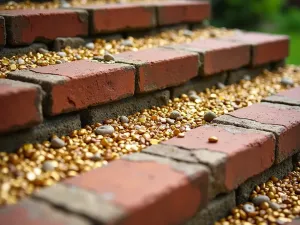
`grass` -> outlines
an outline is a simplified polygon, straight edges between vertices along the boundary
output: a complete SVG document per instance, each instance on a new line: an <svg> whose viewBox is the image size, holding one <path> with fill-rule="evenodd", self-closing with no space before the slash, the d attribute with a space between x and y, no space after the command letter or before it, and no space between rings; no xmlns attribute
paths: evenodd
<svg viewBox="0 0 300 225"><path fill-rule="evenodd" d="M289 64L293 64L300 65L300 32L296 33L297 32L290 32L286 34L289 35L291 40L290 47L290 56L288 58L287 63Z"/></svg>

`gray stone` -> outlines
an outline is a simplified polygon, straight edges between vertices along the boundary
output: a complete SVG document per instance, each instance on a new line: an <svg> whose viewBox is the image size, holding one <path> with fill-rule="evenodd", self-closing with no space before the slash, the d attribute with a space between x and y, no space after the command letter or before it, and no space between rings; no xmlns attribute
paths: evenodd
<svg viewBox="0 0 300 225"><path fill-rule="evenodd" d="M254 204L254 205L258 206L262 204L264 202L270 202L270 198L268 196L264 195L260 195L256 196L256 197L252 199L252 201Z"/></svg>
<svg viewBox="0 0 300 225"><path fill-rule="evenodd" d="M193 101L197 100L202 101L201 97L197 95L189 95L189 99Z"/></svg>
<svg viewBox="0 0 300 225"><path fill-rule="evenodd" d="M210 122L216 118L217 117L215 113L211 111L207 112L204 114L204 119L206 122Z"/></svg>
<svg viewBox="0 0 300 225"><path fill-rule="evenodd" d="M63 140L57 137L53 137L55 138L52 138L51 143L51 147L56 148L61 148L65 146L66 144Z"/></svg>
<svg viewBox="0 0 300 225"><path fill-rule="evenodd" d="M179 97L181 94L185 94L192 90L199 92L201 92L205 90L207 88L209 88L216 85L219 81L220 82L224 83L226 79L226 73L220 73L222 74L218 74L210 76L204 77L199 77L201 76L192 79L188 82L180 86L174 87L171 90L171 98Z"/></svg>
<svg viewBox="0 0 300 225"><path fill-rule="evenodd" d="M176 119L176 118L181 116L181 113L179 111L175 110L171 112L169 117L172 119Z"/></svg>
<svg viewBox="0 0 300 225"><path fill-rule="evenodd" d="M274 210L279 210L281 208L279 204L271 201L269 203L270 208L272 208Z"/></svg>
<svg viewBox="0 0 300 225"><path fill-rule="evenodd" d="M124 116L121 116L120 118L120 122L123 123L128 123L129 121L128 117Z"/></svg>
<svg viewBox="0 0 300 225"><path fill-rule="evenodd" d="M280 179L281 179L285 176L291 171L293 170L292 158L291 157L279 164L275 165L261 173L249 179L239 186L236 192L237 200L237 204L241 204L248 201L251 193L254 190L256 185L259 185L268 181L272 175L273 176L274 176Z"/></svg>
<svg viewBox="0 0 300 225"><path fill-rule="evenodd" d="M85 45L85 40L81 38L77 37L59 37L55 39L53 45L53 50L56 51L60 51L68 46L70 46L72 48L78 48Z"/></svg>
<svg viewBox="0 0 300 225"><path fill-rule="evenodd" d="M115 60L114 56L109 53L105 53L103 57L104 61L114 61Z"/></svg>
<svg viewBox="0 0 300 225"><path fill-rule="evenodd" d="M88 43L84 46L87 48L91 50L92 50L96 47L95 46L93 42L89 42L91 43Z"/></svg>
<svg viewBox="0 0 300 225"><path fill-rule="evenodd" d="M64 52L57 52L57 56L58 55L61 57L66 57L68 55Z"/></svg>
<svg viewBox="0 0 300 225"><path fill-rule="evenodd" d="M246 203L248 204L243 205L243 210L247 213L251 213L255 212L255 207L253 205Z"/></svg>
<svg viewBox="0 0 300 225"><path fill-rule="evenodd" d="M283 77L281 80L281 84L287 86L293 86L294 82L292 78L287 77Z"/></svg>
<svg viewBox="0 0 300 225"><path fill-rule="evenodd" d="M192 37L193 33L193 31L185 29L183 32L183 35L188 37Z"/></svg>
<svg viewBox="0 0 300 225"><path fill-rule="evenodd" d="M106 200L101 196L87 190L82 189L71 186L67 186L60 184L56 184L56 185L46 188L40 190L34 193L33 198L41 200L46 201L55 206L63 209L75 214L79 214L94 221L93 225L94 224L115 224L124 218L125 212L118 206Z"/></svg>
<svg viewBox="0 0 300 225"><path fill-rule="evenodd" d="M102 160L101 154L99 153L95 153L90 159L94 161L98 161Z"/></svg>
<svg viewBox="0 0 300 225"><path fill-rule="evenodd" d="M24 65L25 64L25 60L21 59L23 58L18 58L17 63L20 65Z"/></svg>
<svg viewBox="0 0 300 225"><path fill-rule="evenodd" d="M130 47L133 46L133 41L130 39L125 39L127 40L123 40L121 43L121 45Z"/></svg>
<svg viewBox="0 0 300 225"><path fill-rule="evenodd" d="M55 170L56 166L57 168L57 163L56 161L48 160L44 162L42 166L42 169L46 172Z"/></svg>
<svg viewBox="0 0 300 225"><path fill-rule="evenodd" d="M225 86L223 83L219 82L218 82L216 86L218 89L222 89L226 87Z"/></svg>
<svg viewBox="0 0 300 225"><path fill-rule="evenodd" d="M40 53L45 54L50 52L48 50L43 48L39 48L38 51Z"/></svg>
<svg viewBox="0 0 300 225"><path fill-rule="evenodd" d="M141 111L143 109L150 108L153 106L161 106L167 104L170 96L169 90L162 90L164 91L159 91L146 94L139 94L132 97L120 100L119 101L103 105L92 107L82 112L81 117L82 122L84 125L97 123L109 118L116 118L121 115L130 115L137 112Z"/></svg>
<svg viewBox="0 0 300 225"><path fill-rule="evenodd" d="M1 57L11 57L17 55L23 55L28 53L30 52L37 53L39 48L47 49L47 45L40 43L35 43L28 46L23 47L11 48L5 47L0 50L0 53Z"/></svg>
<svg viewBox="0 0 300 225"><path fill-rule="evenodd" d="M45 119L43 123L32 128L18 131L18 132L11 133L0 135L0 141L1 151L8 152L15 152L22 144L26 143L30 143L41 142L47 140L54 134L60 136L69 134L72 131L76 129L80 129L81 125L80 118L78 114L66 114L47 119Z"/></svg>
<svg viewBox="0 0 300 225"><path fill-rule="evenodd" d="M98 135L109 135L113 134L115 130L113 129L115 128L110 125L104 125L102 126L101 126L95 129L95 133Z"/></svg>
<svg viewBox="0 0 300 225"><path fill-rule="evenodd" d="M207 207L202 210L199 210L195 216L185 223L183 224L186 225L211 225L215 223L217 221L225 217L230 213L231 209L235 207L236 205L235 198L235 194L236 193L232 192L231 193L224 195L219 196L217 197L209 203Z"/></svg>
<svg viewBox="0 0 300 225"><path fill-rule="evenodd" d="M175 124L175 120L173 119L168 118L167 117L166 122L171 125ZM177 116L177 118L178 118L178 117Z"/></svg>

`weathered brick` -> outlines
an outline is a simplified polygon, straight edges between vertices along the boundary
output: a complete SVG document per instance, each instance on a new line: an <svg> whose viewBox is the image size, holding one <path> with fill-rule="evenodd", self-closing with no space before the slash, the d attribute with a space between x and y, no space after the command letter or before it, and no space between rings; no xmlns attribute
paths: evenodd
<svg viewBox="0 0 300 225"><path fill-rule="evenodd" d="M6 26L7 34L7 43L11 45L20 45L29 44L35 41L40 40L53 40L58 37L73 37L88 34L88 15L86 11L82 10L53 9L47 9L45 10L6 10L0 11L0 15L4 17Z"/></svg>
<svg viewBox="0 0 300 225"><path fill-rule="evenodd" d="M267 102L283 104L295 106L300 106L300 87L296 87L298 88L294 88L284 91L280 92L276 94L263 99L263 101Z"/></svg>
<svg viewBox="0 0 300 225"><path fill-rule="evenodd" d="M6 133L10 131L21 130L19 129L30 127L37 124L41 123L43 120L41 102L42 104L42 91L40 86L28 83L21 82L17 81L13 81L6 79L0 79L0 101L2 106L0 112L0 133Z"/></svg>
<svg viewBox="0 0 300 225"><path fill-rule="evenodd" d="M278 163L285 159L291 155L300 148L300 141L299 137L300 129L300 109L299 107L276 104L266 103L262 103L258 104L255 104L251 106L237 110L226 115L216 118L213 122L225 124L230 124L238 126L271 132L276 136L276 162Z"/></svg>
<svg viewBox="0 0 300 225"><path fill-rule="evenodd" d="M115 57L118 62L128 63L136 66L138 71L137 73L138 77L136 78L137 82L136 91L139 92L147 92L181 84L189 80L194 77L198 75L199 62L197 54L177 50L161 48L153 48L151 49L142 50L135 52L127 52L116 55Z"/></svg>
<svg viewBox="0 0 300 225"><path fill-rule="evenodd" d="M0 16L0 46L4 46L6 43L6 35L5 22L4 17Z"/></svg>
<svg viewBox="0 0 300 225"><path fill-rule="evenodd" d="M36 201L29 199L22 201L15 205L8 206L0 208L0 224L3 225L21 225L19 224L26 225L91 225L92 223L86 219L81 217L64 212L50 206L45 203Z"/></svg>
<svg viewBox="0 0 300 225"><path fill-rule="evenodd" d="M289 225L300 225L300 218L296 218L298 219L294 219L291 223L286 224Z"/></svg>
<svg viewBox="0 0 300 225"><path fill-rule="evenodd" d="M115 63L116 64L106 64L89 61L82 60L72 62L37 68L25 71L16 71L9 74L8 77L12 79L21 80L41 84L47 95L44 102L44 108L47 115L56 115L66 112L80 110L89 106L109 102L130 96L134 94L134 85L135 69L133 66Z"/></svg>
<svg viewBox="0 0 300 225"><path fill-rule="evenodd" d="M128 3L124 4L113 4L93 5L83 6L79 9L85 9L89 11L91 21L90 22L91 30L92 34L105 33L118 31L122 31L132 29L142 29L155 27L156 23L155 11L155 7L148 4L143 4Z"/></svg>
<svg viewBox="0 0 300 225"><path fill-rule="evenodd" d="M119 205L127 215L120 224L139 224L150 225L179 224L183 222L194 214L201 203L205 201L207 197L206 193L203 193L199 190L207 191L208 175L207 170L203 167L199 165L194 165L186 163L182 163L158 157L137 153L111 163L107 166L103 168L93 170L82 175L65 181L65 184L74 186L92 191L113 204ZM110 179L116 177L118 179Z"/></svg>
<svg viewBox="0 0 300 225"><path fill-rule="evenodd" d="M81 112L81 120L83 125L92 124L103 121L110 118L116 118L122 115L128 116L140 111L146 109L150 108L154 106L160 106L168 104L170 97L170 92L167 90L163 90L144 94L137 94L131 97L119 100L118 102L114 102L107 104L91 107Z"/></svg>
<svg viewBox="0 0 300 225"><path fill-rule="evenodd" d="M157 9L158 24L161 25L168 25L182 23L195 23L200 22L205 19L208 19L210 16L210 12L211 10L209 2L205 2L177 1L166 1L164 2L156 3Z"/></svg>
<svg viewBox="0 0 300 225"><path fill-rule="evenodd" d="M91 191L86 190L72 186L65 185L59 184L38 191L34 193L33 197L50 203L50 204L76 214L84 215L86 217L98 222L97 224L115 224L119 221L123 219L126 215L122 208L115 204L111 203L103 197Z"/></svg>
<svg viewBox="0 0 300 225"><path fill-rule="evenodd" d="M241 43L250 44L252 47L251 52L252 50L252 57L251 62L252 66L262 65L266 63L273 62L281 60L285 58L289 55L289 40L288 36L282 35L276 35L259 33L251 32L240 32L235 35L226 37L222 39L230 40Z"/></svg>
<svg viewBox="0 0 300 225"><path fill-rule="evenodd" d="M163 143L166 144L176 146L194 151L197 150L205 150L213 152L226 153L225 167L224 171L218 170L224 174L225 185L226 189L230 191L236 188L240 184L250 177L260 173L271 166L273 164L274 160L275 139L271 133L229 126L219 125L205 125L187 132L185 138L173 138ZM207 139L211 136L215 136L219 139L217 143L209 143ZM223 163L223 159L214 164L219 166L219 163ZM201 154L199 154L198 159L202 160ZM207 155L210 153L206 152L204 153Z"/></svg>
<svg viewBox="0 0 300 225"><path fill-rule="evenodd" d="M167 47L195 52L200 54L201 64L202 62L201 71L201 75L210 75L229 70L233 70L244 66L249 64L250 60L250 45L232 42L226 40L210 39L204 40L197 40L187 44L177 44Z"/></svg>

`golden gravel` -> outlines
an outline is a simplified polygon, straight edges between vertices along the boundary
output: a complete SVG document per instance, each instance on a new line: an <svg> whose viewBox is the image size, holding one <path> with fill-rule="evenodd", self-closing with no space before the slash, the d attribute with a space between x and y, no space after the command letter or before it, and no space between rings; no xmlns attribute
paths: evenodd
<svg viewBox="0 0 300 225"><path fill-rule="evenodd" d="M32 2L28 0L26 0L22 2L9 1L8 3L0 5L0 10L10 10L31 9L53 9L63 7L65 3L69 3L69 7L84 6L88 5L103 4L120 3L141 2L148 2L167 1L165 0L66 0L62 1L62 2L58 0L50 1L42 3Z"/></svg>
<svg viewBox="0 0 300 225"><path fill-rule="evenodd" d="M268 202L263 202L256 207L252 202L248 202L240 205L233 209L232 210L231 215L215 223L215 225L249 225L253 224L262 225L282 225L290 222L294 219L300 216L300 161L295 171L289 173L286 177L281 180L273 176L267 182L255 187L250 198L252 200L259 195L266 196L271 200ZM272 204L274 205L274 203L281 208L273 209ZM245 210L245 206L249 206L246 209L250 207L254 210Z"/></svg>
<svg viewBox="0 0 300 225"><path fill-rule="evenodd" d="M173 44L182 43L189 43L196 39L205 39L213 37L218 37L228 35L232 35L234 31L221 28L208 27L204 29L198 29L191 32L183 29L177 30L170 30L162 32L152 36L148 36L141 38L128 37L127 39L113 40L107 41L103 39L95 39L93 49L90 49L86 47L82 47L75 49L68 47L59 52L49 51L43 51L36 53L31 52L27 54L19 56L15 56L8 58L4 57L0 58L0 78L5 78L7 73L17 70L21 70L57 64L84 59L92 59L95 57L103 56L106 52L112 54L116 54L128 51L135 51Z"/></svg>
<svg viewBox="0 0 300 225"><path fill-rule="evenodd" d="M220 89L212 88L200 93L190 92L188 96L184 94L180 97L169 101L168 105L160 107L153 107L129 116L115 119L107 119L103 124L99 123L74 131L69 136L51 137L66 144L63 148L54 148L49 141L33 144L29 143L25 144L15 153L0 153L0 205L12 204L41 187L49 186L65 178L75 176L83 172L106 165L110 161L119 158L123 155L140 151L146 147L169 139L175 136L183 138L186 131L205 124L204 115L208 112L212 112L219 116L240 108L248 106L261 101L261 99L282 90L289 88L281 84L282 77L288 77L294 80L294 86L300 86L300 67L288 66L276 72L266 71L261 75L250 81L244 80L237 84L230 85ZM96 135L95 129L104 124L112 126L115 131L112 135Z"/></svg>

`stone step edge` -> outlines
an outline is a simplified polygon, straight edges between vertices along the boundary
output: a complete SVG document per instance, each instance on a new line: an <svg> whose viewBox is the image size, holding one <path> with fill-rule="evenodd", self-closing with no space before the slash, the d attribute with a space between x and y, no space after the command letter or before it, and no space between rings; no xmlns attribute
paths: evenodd
<svg viewBox="0 0 300 225"><path fill-rule="evenodd" d="M278 148L278 137L260 128L244 128L233 125L212 124L199 127L186 133L186 139L173 138L161 144L152 146L139 153L128 155L110 163L104 167L93 170L73 178L67 179L51 187L43 189L33 194L33 199L38 199L56 206L50 210L61 209L65 212L72 213L60 223L68 225L69 219L74 219L72 215L78 215L96 224L138 224L153 225L182 224L195 215L197 211L204 209L212 199L222 194L238 190L238 193L242 193L246 190L251 191L248 184L254 185L249 179L256 179L260 182L267 177L257 178L261 173L272 174L272 167L288 164L286 172L290 171L291 163L299 160L300 142L291 153L278 163L275 158L275 140ZM267 106L271 113L273 107L279 107L283 115L277 115L278 124L285 115L284 108L295 113L300 113L300 87L279 94L288 98L287 104L282 100L281 104L265 103L255 104ZM1 221L11 221L15 214L22 209L27 212L21 217L23 221L31 221L29 214L41 204L30 198L16 205L2 208L0 215ZM226 171L228 168L241 170L243 166L246 166L261 160L260 168L250 174L246 171L228 171L234 173L232 178ZM289 121L294 126L286 126L284 137L294 135L288 130L300 129L300 119L292 116ZM211 131L219 132L219 142L211 145L205 142L204 131L206 136L211 135ZM289 106L290 99L298 100L299 106ZM241 202L248 198L247 194L237 200ZM39 219L41 223L48 218L40 215ZM214 186L218 186L218 190L212 194L211 190ZM226 137L235 144L232 144L221 139ZM193 139L197 140L197 148L193 147ZM237 111L251 110L251 107L247 107ZM219 173L225 178L218 180ZM241 144L234 141L242 138ZM34 205L24 209L24 205ZM238 179L231 179L238 175ZM236 161L236 156L240 162ZM236 135L238 139L234 139Z"/></svg>

